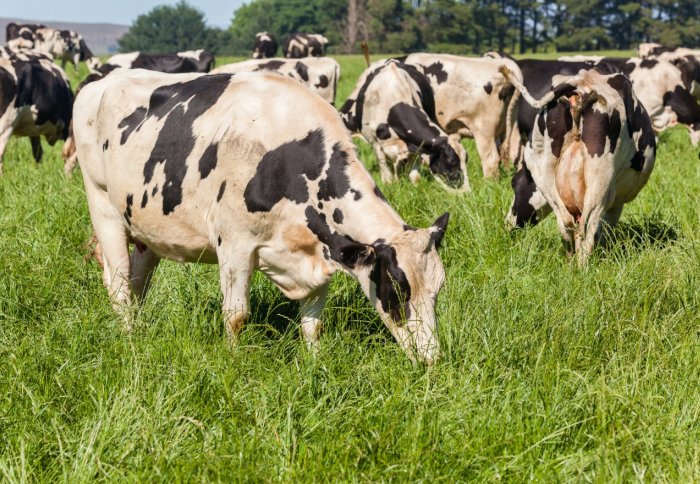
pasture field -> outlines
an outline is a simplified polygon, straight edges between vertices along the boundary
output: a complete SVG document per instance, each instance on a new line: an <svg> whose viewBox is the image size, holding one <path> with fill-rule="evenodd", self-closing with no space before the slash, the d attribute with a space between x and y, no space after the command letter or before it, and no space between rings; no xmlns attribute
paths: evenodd
<svg viewBox="0 0 700 484"><path fill-rule="evenodd" d="M300 338L297 303L288 300L259 273L251 287L251 317L236 348L227 345L220 315L220 298L216 266L162 263L131 335L123 334L102 285L99 265L84 258L91 227L79 169L71 180L63 177L60 144L47 150L43 164L34 166L28 139L13 139L5 155L5 173L0 180L0 480L13 482L160 481L513 481L700 481L700 161L682 127L662 133L656 167L648 185L624 211L611 248L595 252L586 269L567 259L552 216L539 226L511 234L504 229L504 215L512 198L509 172L496 181L484 181L473 143L467 142L472 193L454 197L426 178L414 187L407 180L381 189L409 224L425 227L446 210L452 214L442 253L448 277L437 304L442 358L434 367L412 366L392 339L354 280L339 273L332 284L319 353L310 355ZM341 58L340 98L349 93L365 62L358 56ZM367 144L358 144L362 159L378 180L376 161Z"/></svg>

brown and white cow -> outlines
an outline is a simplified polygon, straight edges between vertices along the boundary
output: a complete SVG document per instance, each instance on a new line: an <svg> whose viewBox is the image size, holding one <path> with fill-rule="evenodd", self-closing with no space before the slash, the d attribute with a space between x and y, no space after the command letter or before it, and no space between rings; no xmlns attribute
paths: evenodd
<svg viewBox="0 0 700 484"><path fill-rule="evenodd" d="M560 232L570 251L577 251L579 263L585 263L596 242L603 236L603 221L610 227L617 224L624 205L634 199L649 178L655 162L656 140L649 116L633 92L631 81L622 74L605 75L595 70L582 70L575 76L560 76L555 86L539 101L532 98L526 88L516 78L511 80L527 101L539 110L533 130L524 151L524 165L513 180L515 198L507 219L513 224L521 206L529 211L534 203L540 211L541 217L554 210ZM534 200L526 177L535 183L539 200Z"/></svg>
<svg viewBox="0 0 700 484"><path fill-rule="evenodd" d="M260 72L264 71L275 72L297 80L318 94L331 104L334 104L340 72L340 68L338 62L331 58L322 57L318 58L311 57L302 59L255 59L224 65L214 69L212 73Z"/></svg>
<svg viewBox="0 0 700 484"><path fill-rule="evenodd" d="M72 114L73 96L68 79L64 72L46 56L23 53L6 58L0 57L0 175L2 171L2 158L10 136L30 137L34 159L39 163L43 153L40 137L43 135L52 146L58 139L66 139Z"/></svg>
<svg viewBox="0 0 700 484"><path fill-rule="evenodd" d="M438 355L435 306L445 275L437 249L446 229L448 213L427 229L410 228L386 201L356 155L352 140L334 108L294 80L270 73L215 74L165 74L142 70L116 70L104 79L86 85L77 98L74 111L74 132L93 226L104 256L104 280L116 309L121 312L130 304L132 293L143 298L159 259L219 264L226 330L234 341L248 313L248 291L253 270L263 271L287 297L301 300L301 331L311 346L318 341L321 314L332 274L339 270L353 275L407 355L431 363ZM128 241L137 245L129 254Z"/></svg>
<svg viewBox="0 0 700 484"><path fill-rule="evenodd" d="M504 140L506 132L506 118L511 114L514 89L512 85L499 71L500 66L507 66L515 79L522 80L520 70L515 62L509 59L477 58L468 58L445 54L414 53L398 59L404 62L417 67L427 75L435 96L437 122L446 133L473 137L482 165L482 169L485 177L498 177L499 159L499 143L503 143L503 161L508 159L508 140Z"/></svg>
<svg viewBox="0 0 700 484"><path fill-rule="evenodd" d="M435 102L430 82L425 75L413 66L394 60L377 62L369 67L340 111L346 126L352 133L361 133L372 146L378 159L382 181L388 183L397 180L399 166L412 159L416 161L424 160L438 181L444 188L463 192L470 191L466 168L467 154L458 134L448 136L438 125L435 116ZM411 167L410 178L415 183L420 177L417 165ZM393 165L393 169L389 167L388 159Z"/></svg>

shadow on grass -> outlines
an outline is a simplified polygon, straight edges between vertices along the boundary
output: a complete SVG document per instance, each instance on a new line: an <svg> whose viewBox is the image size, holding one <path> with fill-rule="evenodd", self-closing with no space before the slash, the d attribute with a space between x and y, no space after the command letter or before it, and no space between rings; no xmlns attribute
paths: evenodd
<svg viewBox="0 0 700 484"><path fill-rule="evenodd" d="M678 239L678 232L674 226L661 218L660 214L654 214L641 220L622 221L611 231L610 238L610 246L615 246L623 252L627 253L653 247L657 249L666 247L670 245Z"/></svg>

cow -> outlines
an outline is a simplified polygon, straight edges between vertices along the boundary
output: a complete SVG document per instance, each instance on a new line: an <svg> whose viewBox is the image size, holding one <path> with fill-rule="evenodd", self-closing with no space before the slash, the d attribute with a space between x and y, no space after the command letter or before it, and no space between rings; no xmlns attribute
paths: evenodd
<svg viewBox="0 0 700 484"><path fill-rule="evenodd" d="M252 59L261 59L274 57L278 49L278 42L274 35L268 32L260 32L256 34L253 48Z"/></svg>
<svg viewBox="0 0 700 484"><path fill-rule="evenodd" d="M334 104L340 72L340 66L333 58L306 58L301 60L293 59L255 59L224 65L217 68L211 73L268 72L275 72L297 80L318 94L331 104Z"/></svg>
<svg viewBox="0 0 700 484"><path fill-rule="evenodd" d="M92 73L100 66L100 60L92 53L82 36L72 30L61 30L47 27L41 24L21 24L9 23L6 28L7 45L14 51L30 50L50 56L54 59L60 59L64 70L67 61L71 61L77 70L80 60L85 62Z"/></svg>
<svg viewBox="0 0 700 484"><path fill-rule="evenodd" d="M506 126L511 124L505 120L512 115L514 103L514 89L510 82L499 72L499 67L504 65L508 67L513 76L519 76L519 69L516 63L509 59L477 58L468 58L445 54L415 53L396 59L402 62L417 67L429 78L435 98L436 118L440 127L448 134L458 134L465 137L473 137L482 165L482 169L485 177L496 177L499 173L499 144L503 139L502 150L502 157L506 162L507 158L509 140L504 138Z"/></svg>
<svg viewBox="0 0 700 484"><path fill-rule="evenodd" d="M680 47L676 48L672 48L664 47L659 44L640 44L638 51L639 57L649 60L659 60L671 62L681 70L685 84L697 101L700 102L700 49L692 49Z"/></svg>
<svg viewBox="0 0 700 484"><path fill-rule="evenodd" d="M595 65L607 65L617 69L629 77L634 87L635 94L648 112L655 130L662 131L677 124L684 124L688 129L692 144L697 145L700 140L700 107L693 94L700 94L700 65L694 57L664 57L668 54L662 54L658 57L636 58L592 57L588 60Z"/></svg>
<svg viewBox="0 0 700 484"><path fill-rule="evenodd" d="M302 32L298 32L288 36L283 45L283 53L286 58L321 57L325 55L325 47L329 40L325 36L318 34L311 34Z"/></svg>
<svg viewBox="0 0 700 484"><path fill-rule="evenodd" d="M207 73L213 68L215 61L214 55L204 50L180 52L176 54L149 54L141 52L136 52L116 54L108 59L106 64L115 67L121 67L135 69L139 68L168 73Z"/></svg>
<svg viewBox="0 0 700 484"><path fill-rule="evenodd" d="M624 205L633 200L646 183L653 169L656 151L656 139L650 118L642 104L633 92L631 81L622 73L604 74L595 69L582 70L573 76L558 76L553 87L539 100L535 100L518 78L510 75L504 67L504 75L508 76L526 101L538 110L535 125L524 151L523 167L513 180L514 200L507 218L514 225L517 218L526 219L532 215L533 200L540 217L554 210L560 232L569 253L576 252L580 264L585 264L596 242L604 243L606 227L614 227L619 219ZM534 194L529 188L532 181L538 190Z"/></svg>
<svg viewBox="0 0 700 484"><path fill-rule="evenodd" d="M395 181L400 164L412 160L425 159L435 177L444 188L465 192L470 190L466 169L466 151L461 144L459 135L448 136L438 125L435 114L435 102L430 82L425 75L413 66L393 60L374 63L361 77L349 99L340 110L346 127L352 132L361 134L373 147L379 163L381 179L386 183ZM418 169L414 165L409 176L415 184L419 178ZM389 166L387 159L393 161L393 171Z"/></svg>
<svg viewBox="0 0 700 484"><path fill-rule="evenodd" d="M235 342L248 313L248 291L253 270L260 270L289 298L301 300L301 330L309 346L317 345L322 312L332 274L338 270L354 275L384 322L408 356L431 364L438 356L435 305L445 274L438 252L450 215L445 213L428 229L411 228L390 206L358 158L350 136L334 108L294 80L270 73L210 74L165 74L142 70L116 70L101 80L86 85L77 97L74 110L74 133L93 227L104 257L104 281L117 312L123 316L128 330L131 296L145 297L153 272L161 258L193 262L218 263L226 331ZM128 253L130 239L136 247Z"/></svg>
<svg viewBox="0 0 700 484"><path fill-rule="evenodd" d="M8 58L0 57L0 174L2 174L2 158L10 136L29 137L31 142L33 156L36 162L40 162L43 154L40 137L43 135L51 146L59 139L66 139L72 115L73 96L67 76L59 67L42 55L21 54Z"/></svg>

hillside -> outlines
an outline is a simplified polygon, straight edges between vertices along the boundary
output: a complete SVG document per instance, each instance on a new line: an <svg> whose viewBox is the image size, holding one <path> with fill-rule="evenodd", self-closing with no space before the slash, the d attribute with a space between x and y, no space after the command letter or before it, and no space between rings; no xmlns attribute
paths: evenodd
<svg viewBox="0 0 700 484"><path fill-rule="evenodd" d="M6 25L11 22L22 23L41 23L53 28L74 30L83 36L91 50L97 55L102 55L114 52L118 49L117 40L128 30L129 26L106 23L55 22L51 21L5 18L0 18L0 27L2 34L2 39L4 42Z"/></svg>

